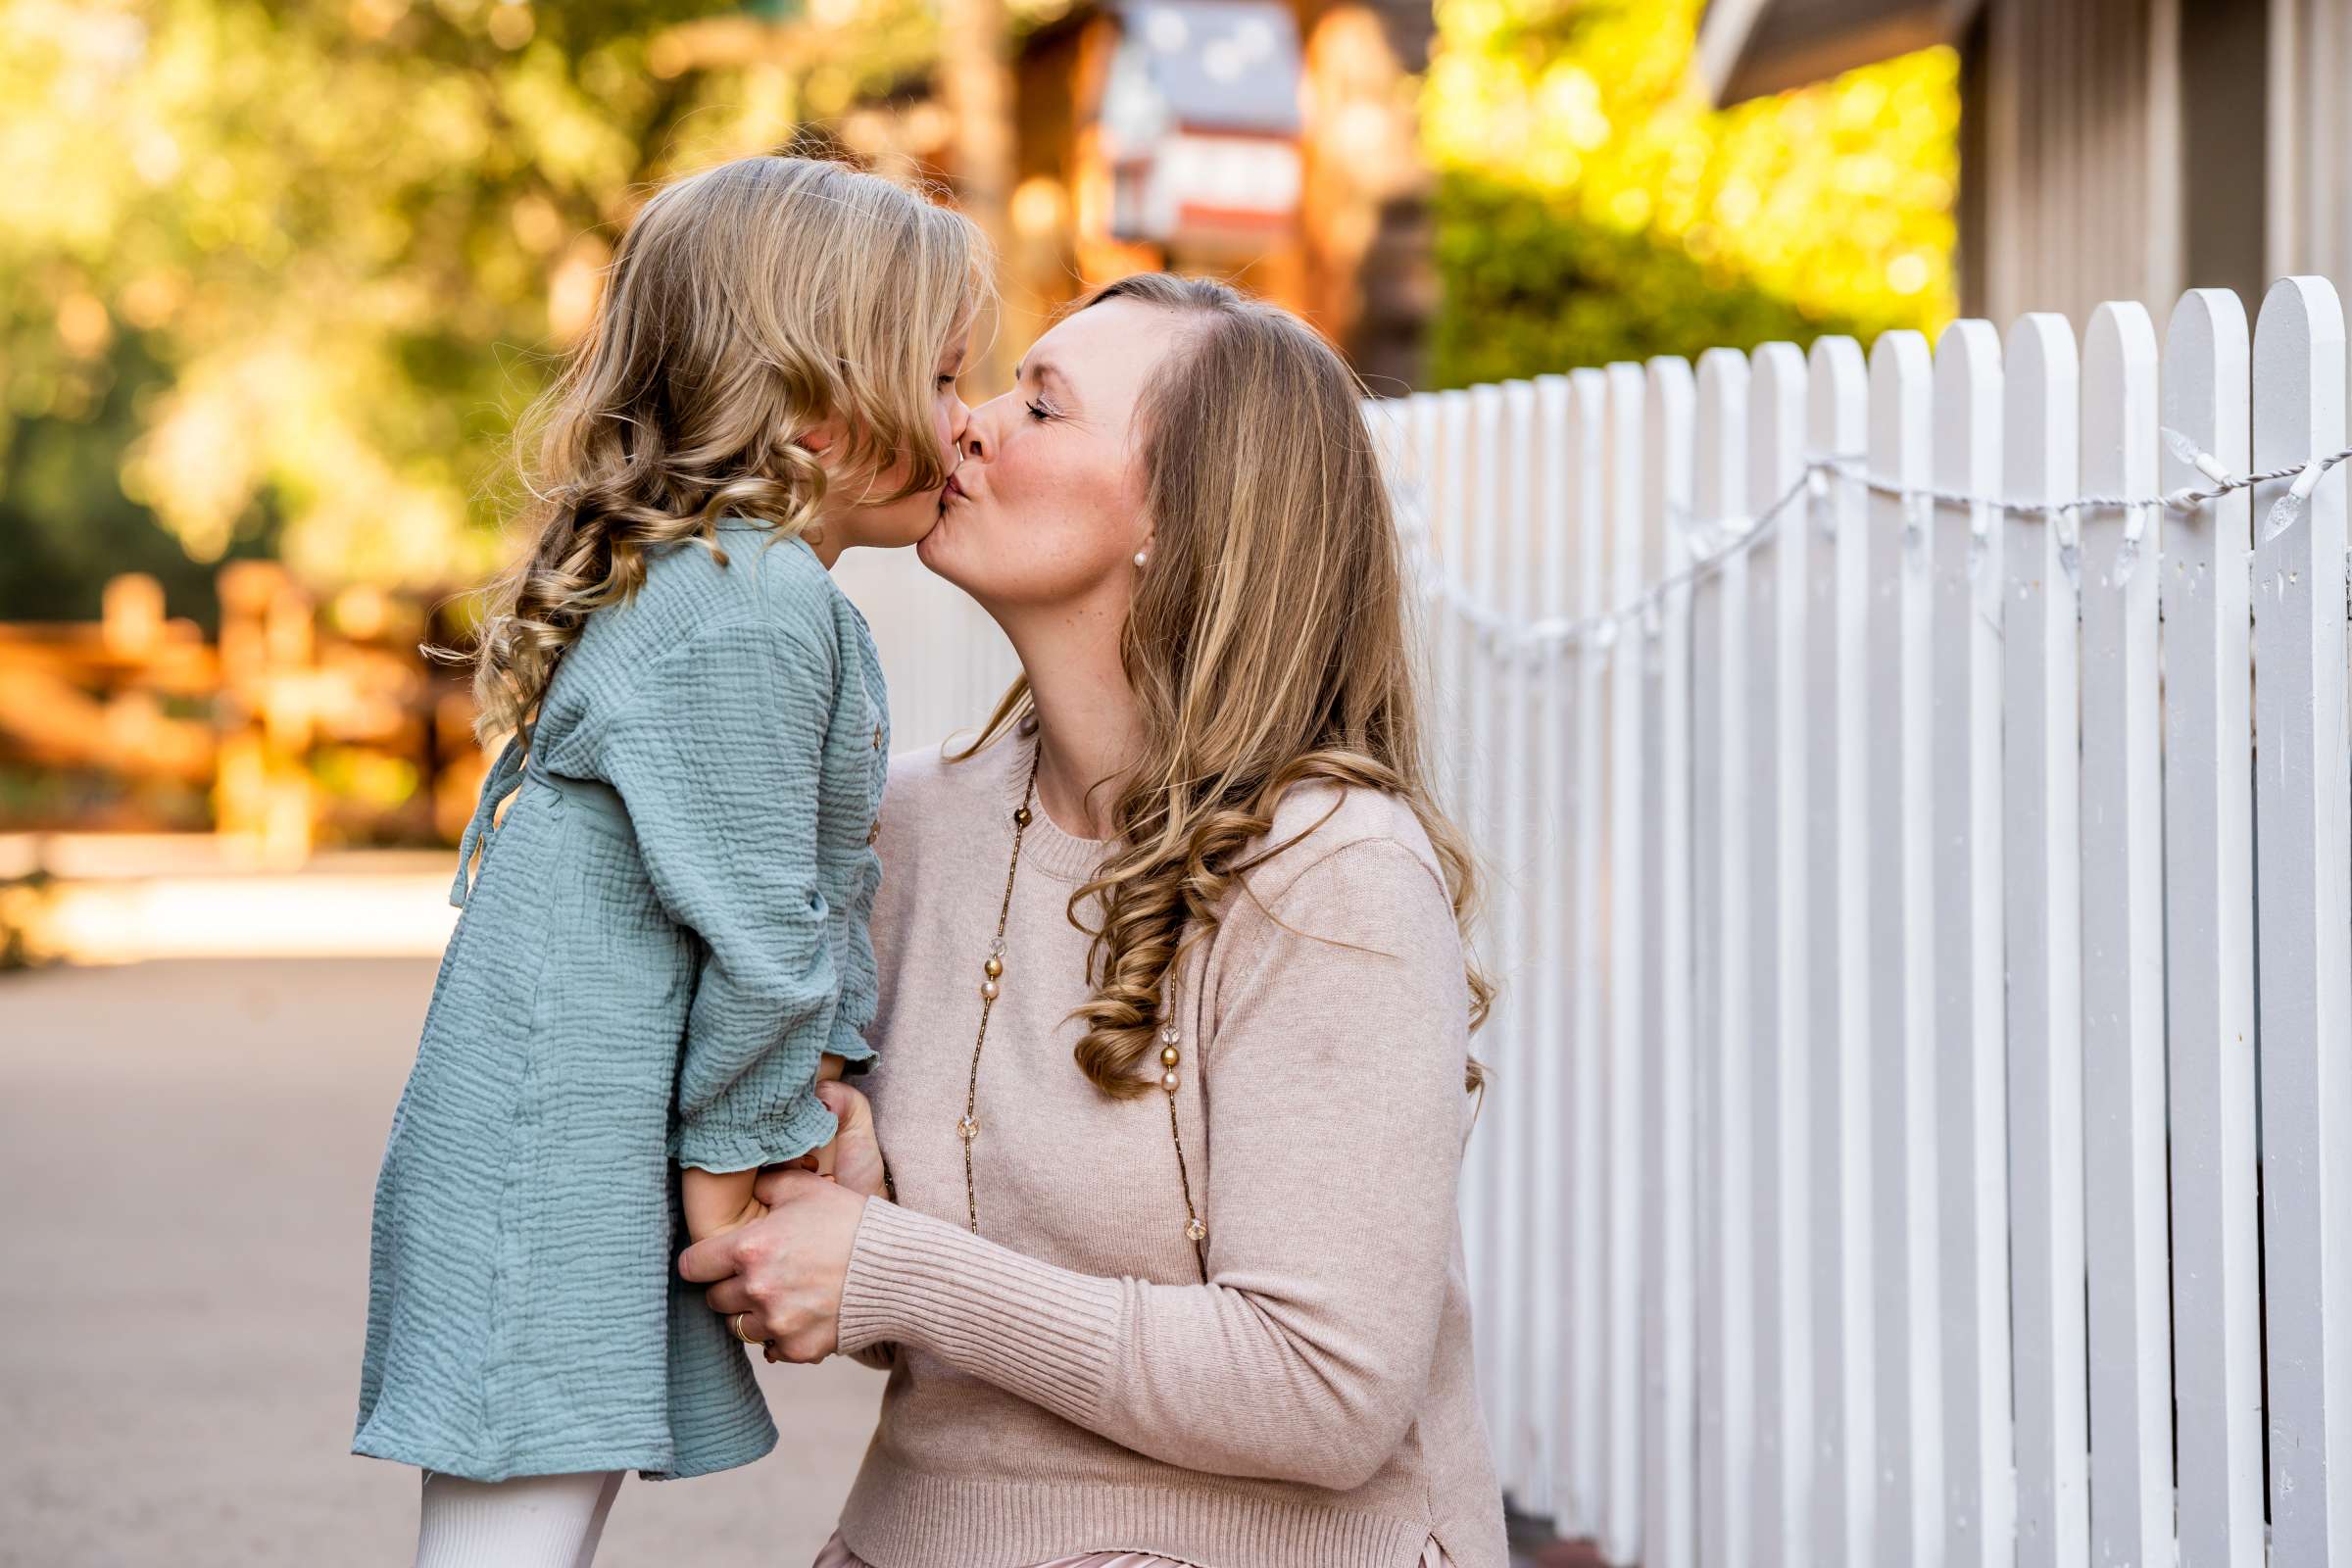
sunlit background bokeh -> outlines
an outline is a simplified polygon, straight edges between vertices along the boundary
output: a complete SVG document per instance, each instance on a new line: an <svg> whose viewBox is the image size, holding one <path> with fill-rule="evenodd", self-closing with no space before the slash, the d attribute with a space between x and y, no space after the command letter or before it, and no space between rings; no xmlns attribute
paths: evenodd
<svg viewBox="0 0 2352 1568"><path fill-rule="evenodd" d="M1316 320L1379 391L1453 384L1723 344L1939 324L1952 315L1958 73L1949 48L1923 49L1792 91L1717 109L1692 65L1699 0L763 0L744 6L384 0L284 7L246 0L9 0L0 7L0 831L238 834L253 857L285 866L326 849L447 843L479 768L459 685L415 650L465 636L468 587L501 556L512 424L590 317L614 238L648 191L671 175L753 150L827 150L939 185L988 226L1001 248L1005 308L966 395L981 397L1063 301L1118 272L1162 265L1234 276Z"/></svg>

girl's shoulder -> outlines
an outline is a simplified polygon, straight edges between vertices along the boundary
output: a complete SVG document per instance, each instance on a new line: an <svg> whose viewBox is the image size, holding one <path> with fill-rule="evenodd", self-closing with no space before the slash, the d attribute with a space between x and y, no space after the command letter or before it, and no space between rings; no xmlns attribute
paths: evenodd
<svg viewBox="0 0 2352 1568"><path fill-rule="evenodd" d="M630 599L593 612L565 663L596 668L607 691L634 689L657 672L735 660L749 633L756 633L785 656L812 661L826 672L825 681L837 687L850 677L864 625L805 541L775 535L763 525L721 521L714 540L689 539L649 552L643 580Z"/></svg>
<svg viewBox="0 0 2352 1568"><path fill-rule="evenodd" d="M743 667L745 660L770 661L793 675L790 686L837 695L855 680L862 622L806 543L766 535L763 528L721 525L717 539L724 561L705 542L691 539L650 553L644 580L628 601L594 611L551 681L536 738L552 766L560 766L568 745L590 742L620 714L667 699L673 690L712 690L712 677L753 678Z"/></svg>
<svg viewBox="0 0 2352 1568"><path fill-rule="evenodd" d="M764 524L729 517L718 522L711 542L692 539L660 549L649 558L644 584L625 610L641 635L661 639L665 648L716 627L755 623L772 624L822 649L838 649L857 622L857 613L805 539L779 535Z"/></svg>

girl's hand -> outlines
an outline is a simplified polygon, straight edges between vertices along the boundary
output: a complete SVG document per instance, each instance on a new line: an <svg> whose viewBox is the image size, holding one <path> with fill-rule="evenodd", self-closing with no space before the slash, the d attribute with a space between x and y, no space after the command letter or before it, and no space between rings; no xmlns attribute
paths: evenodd
<svg viewBox="0 0 2352 1568"><path fill-rule="evenodd" d="M681 1198L689 1236L697 1242L731 1231L763 1217L769 1209L754 1193L760 1170L715 1173L690 1166L681 1169Z"/></svg>
<svg viewBox="0 0 2352 1568"><path fill-rule="evenodd" d="M679 1272L686 1281L707 1284L706 1304L725 1316L745 1312L744 1334L768 1342L768 1358L807 1363L822 1360L837 1348L841 1296L866 1199L837 1183L805 1171L778 1168L764 1172L758 1185L770 1209L762 1219L696 1244L679 1256Z"/></svg>

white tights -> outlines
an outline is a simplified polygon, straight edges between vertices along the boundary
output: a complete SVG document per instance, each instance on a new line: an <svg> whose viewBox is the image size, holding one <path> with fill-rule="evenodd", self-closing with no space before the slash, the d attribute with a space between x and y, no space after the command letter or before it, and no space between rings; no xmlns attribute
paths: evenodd
<svg viewBox="0 0 2352 1568"><path fill-rule="evenodd" d="M615 1471L516 1478L495 1483L481 1483L427 1470L423 1474L416 1568L591 1568L605 1522L625 1472Z"/></svg>

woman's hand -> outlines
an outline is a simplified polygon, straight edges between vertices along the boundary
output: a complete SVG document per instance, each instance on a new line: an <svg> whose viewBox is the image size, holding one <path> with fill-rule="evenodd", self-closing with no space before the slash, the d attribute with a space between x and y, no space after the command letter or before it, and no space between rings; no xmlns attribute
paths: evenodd
<svg viewBox="0 0 2352 1568"><path fill-rule="evenodd" d="M771 1169L760 1175L757 1192L770 1210L762 1219L690 1247L679 1258L679 1271L688 1282L708 1284L707 1305L725 1316L744 1312L746 1335L768 1343L768 1358L807 1363L822 1360L837 1348L840 1303L853 1248L867 1198L837 1182L801 1170Z"/></svg>

